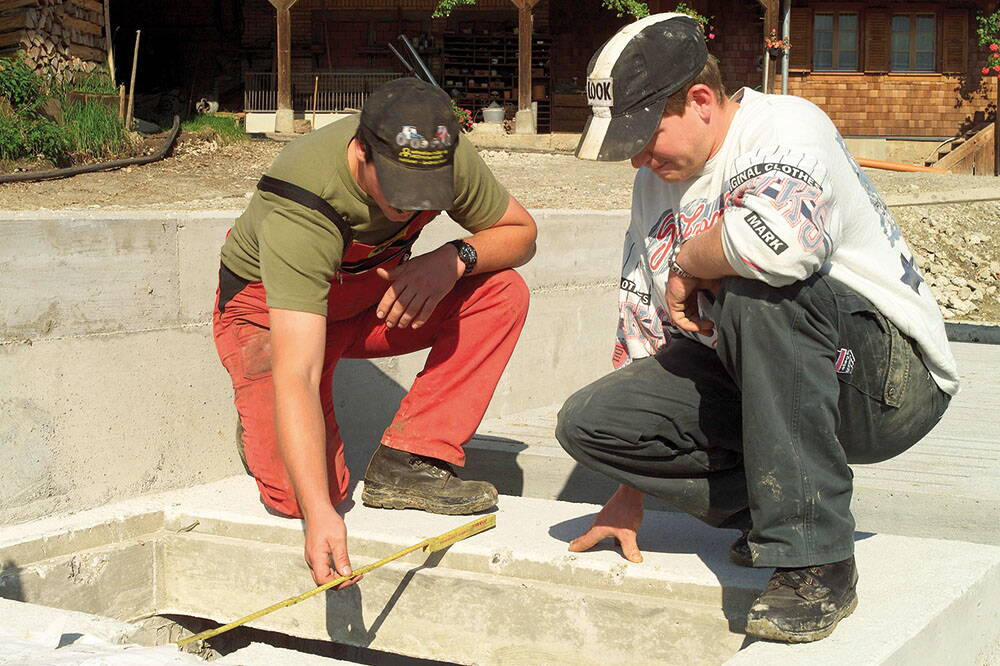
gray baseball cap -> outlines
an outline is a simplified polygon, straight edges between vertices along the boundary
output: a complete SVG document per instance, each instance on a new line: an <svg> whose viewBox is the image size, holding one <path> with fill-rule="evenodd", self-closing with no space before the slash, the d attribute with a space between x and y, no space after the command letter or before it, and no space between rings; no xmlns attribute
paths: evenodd
<svg viewBox="0 0 1000 666"><path fill-rule="evenodd" d="M581 159L608 161L626 160L641 151L651 138L663 114L667 98L684 86L701 72L709 57L700 23L686 15L675 13L663 13L646 17L626 26L608 40L593 56L588 66L587 97L593 114L588 119L576 151L576 156Z"/></svg>

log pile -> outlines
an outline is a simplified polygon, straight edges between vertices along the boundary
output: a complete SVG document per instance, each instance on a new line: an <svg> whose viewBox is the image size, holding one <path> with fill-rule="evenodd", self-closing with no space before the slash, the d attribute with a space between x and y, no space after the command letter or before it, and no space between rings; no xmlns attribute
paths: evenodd
<svg viewBox="0 0 1000 666"><path fill-rule="evenodd" d="M19 50L24 51L27 63L34 68L50 70L57 79L69 78L76 71L91 71L98 65L106 62L104 27L104 8L102 0L0 0L0 57L7 57Z"/></svg>

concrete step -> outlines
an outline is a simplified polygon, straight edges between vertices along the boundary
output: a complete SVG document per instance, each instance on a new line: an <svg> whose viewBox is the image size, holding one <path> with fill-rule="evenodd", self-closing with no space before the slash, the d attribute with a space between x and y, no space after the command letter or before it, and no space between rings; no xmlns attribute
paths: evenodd
<svg viewBox="0 0 1000 666"><path fill-rule="evenodd" d="M952 343L960 366L963 386L940 423L928 436L904 454L880 464L854 466L855 478L854 514L860 531L950 539L1000 545L1000 408L1000 345ZM468 462L463 476L492 480L503 494L578 502L604 503L617 484L577 464L565 453L554 438L558 404L484 421L475 438L467 446ZM670 506L648 497L646 508L671 511Z"/></svg>
<svg viewBox="0 0 1000 666"><path fill-rule="evenodd" d="M598 506L504 496L497 512L497 527L430 556L414 554L369 574L359 585L340 592L329 592L255 620L249 626L308 639L330 640L414 657L468 664L720 664L732 659L762 663L970 664L995 649L1000 629L1000 548L975 544L857 533L860 606L828 640L795 648L745 640L742 618L770 572L736 567L725 556L734 532L711 529L684 515L649 511L639 535L646 561L629 564L608 543L591 553L568 554L567 543L589 525ZM227 622L309 589L312 585L302 557L302 522L269 515L261 507L253 481L245 476L0 529L0 561L4 561L3 590L15 589L28 604L60 602L72 611L121 588L152 585L147 601L153 613L198 617ZM467 518L344 505L355 567L465 523ZM154 552L153 564L121 560L115 555L140 546ZM117 620L129 610L119 603Z"/></svg>

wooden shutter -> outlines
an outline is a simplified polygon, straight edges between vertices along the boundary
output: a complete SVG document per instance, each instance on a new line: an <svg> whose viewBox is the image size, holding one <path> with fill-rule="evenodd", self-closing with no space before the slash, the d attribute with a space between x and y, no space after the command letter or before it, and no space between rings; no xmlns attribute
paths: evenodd
<svg viewBox="0 0 1000 666"><path fill-rule="evenodd" d="M812 64L812 37L813 13L811 9L795 7L791 9L790 22L790 40L792 47L789 53L789 69L794 70L811 70Z"/></svg>
<svg viewBox="0 0 1000 666"><path fill-rule="evenodd" d="M968 31L969 23L967 9L946 9L943 13L943 22L941 54L941 72L946 73L966 73L968 65Z"/></svg>
<svg viewBox="0 0 1000 666"><path fill-rule="evenodd" d="M869 72L888 72L890 68L891 36L891 16L888 9L867 9L864 14L864 33L865 37L864 50L864 71Z"/></svg>

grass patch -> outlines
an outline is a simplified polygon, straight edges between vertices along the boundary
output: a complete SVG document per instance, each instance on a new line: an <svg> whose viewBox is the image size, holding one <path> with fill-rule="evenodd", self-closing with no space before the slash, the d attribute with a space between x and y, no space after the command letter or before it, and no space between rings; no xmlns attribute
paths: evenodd
<svg viewBox="0 0 1000 666"><path fill-rule="evenodd" d="M73 149L77 152L87 153L99 157L115 155L127 146L128 141L125 129L117 114L117 110L97 101L85 105L78 103L71 104L65 114L65 127L72 141Z"/></svg>
<svg viewBox="0 0 1000 666"><path fill-rule="evenodd" d="M212 131L218 136L220 143L224 145L240 141L249 140L249 136L239 121L234 116L214 114L199 114L182 123L182 130L188 132L197 132L208 129Z"/></svg>

